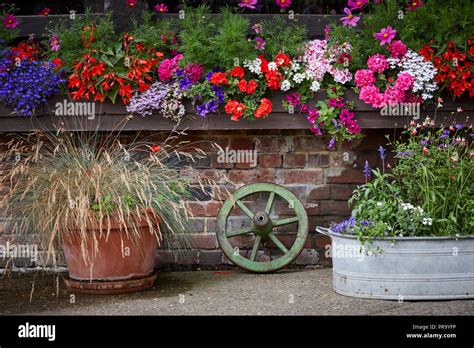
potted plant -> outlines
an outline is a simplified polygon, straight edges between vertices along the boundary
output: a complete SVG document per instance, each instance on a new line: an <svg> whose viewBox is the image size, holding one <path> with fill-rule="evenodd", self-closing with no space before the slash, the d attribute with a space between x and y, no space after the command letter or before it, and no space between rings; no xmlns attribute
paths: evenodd
<svg viewBox="0 0 474 348"><path fill-rule="evenodd" d="M356 297L406 300L425 299L457 299L474 297L474 162L471 136L472 128L463 129L461 124L436 131L428 127L432 121L428 120L422 125L412 123L407 132L407 140L393 143L396 163L389 174L379 170L371 170L367 162L364 171L366 177L375 176L373 180L357 188L351 197L352 217L328 229L317 227L318 231L332 237L331 249L333 258L334 288L337 293ZM381 147L379 151L385 165L386 150Z"/></svg>
<svg viewBox="0 0 474 348"><path fill-rule="evenodd" d="M22 139L10 142L2 162L3 182L2 199L5 205L7 225L17 234L31 234L39 237L39 249L45 252L43 263L48 264L56 262L59 246L63 250L69 274L65 282L70 291L104 294L131 292L152 287L156 278L154 271L157 248L164 236L188 230L186 209L182 206L190 194L190 187L186 179L180 177L175 162L194 158L192 153L181 151L179 145L168 139L161 146L144 141L134 140L126 144L120 142L120 134L60 132L39 132Z"/></svg>

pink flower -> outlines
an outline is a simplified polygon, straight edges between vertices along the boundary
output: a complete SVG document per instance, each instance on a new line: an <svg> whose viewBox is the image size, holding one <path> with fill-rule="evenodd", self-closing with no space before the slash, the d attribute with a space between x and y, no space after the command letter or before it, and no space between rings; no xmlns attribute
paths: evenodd
<svg viewBox="0 0 474 348"><path fill-rule="evenodd" d="M292 0L275 0L276 6L277 4L280 8L285 9L291 7L292 3Z"/></svg>
<svg viewBox="0 0 474 348"><path fill-rule="evenodd" d="M316 109L310 109L308 112L307 120L311 123L314 124L318 117L320 116L318 110Z"/></svg>
<svg viewBox="0 0 474 348"><path fill-rule="evenodd" d="M379 44L382 46L391 42L396 35L397 32L391 26L387 26L386 28L381 29L381 32L373 34L376 39L382 42Z"/></svg>
<svg viewBox="0 0 474 348"><path fill-rule="evenodd" d="M157 4L154 8L156 12L163 13L164 13L168 12L168 8L165 4L161 3L162 4Z"/></svg>
<svg viewBox="0 0 474 348"><path fill-rule="evenodd" d="M329 40L329 36L331 32L331 28L330 25L326 25L324 29L324 36L325 40Z"/></svg>
<svg viewBox="0 0 474 348"><path fill-rule="evenodd" d="M363 8L362 7L367 4L368 0L349 0L348 2L348 6L352 9L351 10Z"/></svg>
<svg viewBox="0 0 474 348"><path fill-rule="evenodd" d="M400 40L395 40L397 41L393 41L389 46L389 49L391 53L390 56L393 58L402 58L406 55L407 49L407 48L404 43Z"/></svg>
<svg viewBox="0 0 474 348"><path fill-rule="evenodd" d="M253 25L252 28L256 34L258 34L262 32L263 32L263 27L261 23L257 23Z"/></svg>
<svg viewBox="0 0 474 348"><path fill-rule="evenodd" d="M201 65L193 63L189 63L184 69L184 71L187 76L192 83L196 83L197 82L201 79L203 71L203 67Z"/></svg>
<svg viewBox="0 0 474 348"><path fill-rule="evenodd" d="M255 48L258 50L264 50L265 48L265 41L264 39L260 37L256 37L255 39L256 43Z"/></svg>
<svg viewBox="0 0 474 348"><path fill-rule="evenodd" d="M395 83L395 87L403 91L407 91L413 87L414 82L414 78L408 73L400 73L397 78L397 80Z"/></svg>
<svg viewBox="0 0 474 348"><path fill-rule="evenodd" d="M55 33L49 40L52 52L53 51L58 51L60 49L60 45L61 41L56 33Z"/></svg>
<svg viewBox="0 0 474 348"><path fill-rule="evenodd" d="M384 100L383 95L382 95L377 87L373 85L369 85L361 88L359 95L359 98L367 104L372 105L372 106L377 108L382 106L384 102Z"/></svg>
<svg viewBox="0 0 474 348"><path fill-rule="evenodd" d="M373 71L366 69L361 69L363 70L358 70L355 74L355 81L358 87L363 87L367 86L372 85L375 83L375 79Z"/></svg>
<svg viewBox="0 0 474 348"><path fill-rule="evenodd" d="M425 4L420 0L411 0L413 1L409 1L408 4L409 10L412 11L423 6Z"/></svg>
<svg viewBox="0 0 474 348"><path fill-rule="evenodd" d="M138 0L126 0L126 6L132 8L136 7L137 3L138 5Z"/></svg>
<svg viewBox="0 0 474 348"><path fill-rule="evenodd" d="M368 58L367 64L370 70L377 73L383 73L389 66L389 64L384 56L380 54L376 54Z"/></svg>
<svg viewBox="0 0 474 348"><path fill-rule="evenodd" d="M162 62L158 70L158 76L161 81L166 82L170 80L175 72L179 69L179 61L183 58L183 54L179 54L174 57L175 58L169 59L167 59Z"/></svg>
<svg viewBox="0 0 474 348"><path fill-rule="evenodd" d="M343 25L349 27L356 27L360 18L359 16L354 16L349 8L345 7L347 8L344 8L344 12L347 16L346 17L342 17L341 20Z"/></svg>
<svg viewBox="0 0 474 348"><path fill-rule="evenodd" d="M314 126L315 125L311 126L309 130L314 134L318 136L324 135L323 134L319 126L320 125Z"/></svg>
<svg viewBox="0 0 474 348"><path fill-rule="evenodd" d="M17 27L18 23L16 17L12 14L6 14L3 20L3 26L9 29L13 29Z"/></svg>
<svg viewBox="0 0 474 348"><path fill-rule="evenodd" d="M393 105L399 104L404 102L405 96L404 91L395 86L391 86L386 89L386 90L384 94L384 101L386 104Z"/></svg>
<svg viewBox="0 0 474 348"><path fill-rule="evenodd" d="M239 7L245 7L251 9L255 9L255 5L256 5L258 1L256 0L241 0Z"/></svg>

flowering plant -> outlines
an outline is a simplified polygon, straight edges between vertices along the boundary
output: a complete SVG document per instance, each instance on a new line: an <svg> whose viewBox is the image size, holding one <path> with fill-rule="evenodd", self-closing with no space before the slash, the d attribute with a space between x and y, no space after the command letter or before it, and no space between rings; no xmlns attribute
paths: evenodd
<svg viewBox="0 0 474 348"><path fill-rule="evenodd" d="M446 49L437 53L432 45L426 45L420 50L420 54L426 59L432 62L437 69L437 73L435 77L436 82L441 86L440 89L446 88L452 93L454 97L459 97L467 93L470 97L474 97L474 38L469 38L466 49L462 50L452 41L448 42Z"/></svg>
<svg viewBox="0 0 474 348"><path fill-rule="evenodd" d="M19 54L19 50L5 50L0 53L0 102L8 106L12 107L14 112L23 115L31 116L37 108L46 103L47 98L59 91L61 84L65 82L61 76L61 71L57 71L55 64L47 61L36 61L33 56L26 56Z"/></svg>
<svg viewBox="0 0 474 348"><path fill-rule="evenodd" d="M17 19L14 14L15 10L15 6L11 5L0 4L0 46L7 43L19 35L18 23Z"/></svg>
<svg viewBox="0 0 474 348"><path fill-rule="evenodd" d="M474 154L472 146L472 127L465 128L460 124L437 130L432 129L433 121L428 118L421 124L411 123L406 132L407 140L392 143L396 162L390 175L385 173L385 161L381 173L379 169L371 170L367 162L364 174L367 178L373 174L374 180L357 188L349 201L353 208L351 219L333 227L334 231L342 233L354 233L364 240L369 238L391 236L441 236L472 235L474 231L474 188L472 184L474 177ZM387 151L381 147L378 152L385 159Z"/></svg>
<svg viewBox="0 0 474 348"><path fill-rule="evenodd" d="M355 74L355 81L357 86L360 90L359 97L366 103L376 108L380 108L386 105L393 105L408 102L421 102L433 98L433 94L437 87L434 78L436 70L431 62L424 61L423 57L414 51L408 50L404 44L398 39L387 46L390 52L390 57L388 58L381 54L376 54L369 57L367 61L367 65L368 69L360 69Z"/></svg>
<svg viewBox="0 0 474 348"><path fill-rule="evenodd" d="M117 96L120 95L124 104L129 104L133 91L143 92L150 88L153 79L154 73L163 54L154 50L153 48L147 48L142 44L134 42L134 38L125 33L122 42L114 42L110 45L100 50L94 49L82 57L82 60L73 66L74 71L70 77L68 85L74 100L83 99L89 100L90 99L103 101L108 97L114 104Z"/></svg>

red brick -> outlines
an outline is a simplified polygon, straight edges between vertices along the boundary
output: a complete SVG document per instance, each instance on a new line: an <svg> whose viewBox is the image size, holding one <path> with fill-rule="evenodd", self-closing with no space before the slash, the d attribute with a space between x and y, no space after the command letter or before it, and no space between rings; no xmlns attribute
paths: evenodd
<svg viewBox="0 0 474 348"><path fill-rule="evenodd" d="M302 136L294 137L293 140L293 151L297 152L300 151L304 152L307 151L316 151L325 149L325 145L322 140L321 138L312 135L310 136Z"/></svg>
<svg viewBox="0 0 474 348"><path fill-rule="evenodd" d="M216 153L211 155L211 163L213 168L221 169L220 168L230 169L234 167L234 163L224 162L219 162L219 157L218 153Z"/></svg>
<svg viewBox="0 0 474 348"><path fill-rule="evenodd" d="M306 154L299 153L297 154L293 153L289 153L284 156L283 167L286 168L304 168L306 164Z"/></svg>
<svg viewBox="0 0 474 348"><path fill-rule="evenodd" d="M199 180L204 181L209 181L217 183L226 183L227 179L226 170L208 169L197 169L188 167L181 170L180 173L180 177L183 178L188 179L191 184L198 184Z"/></svg>
<svg viewBox="0 0 474 348"><path fill-rule="evenodd" d="M258 160L259 164L260 167L265 168L271 167L272 168L281 167L282 163L282 156L279 154L264 154L258 156Z"/></svg>
<svg viewBox="0 0 474 348"><path fill-rule="evenodd" d="M201 265L218 265L222 264L222 252L219 250L214 250L212 251L199 251L198 258L198 263Z"/></svg>
<svg viewBox="0 0 474 348"><path fill-rule="evenodd" d="M327 183L348 184L358 184L365 183L365 179L362 170L345 169L339 168L330 168L327 175Z"/></svg>
<svg viewBox="0 0 474 348"><path fill-rule="evenodd" d="M329 162L329 155L327 154L310 154L308 155L307 166L310 167L327 167L330 165Z"/></svg>
<svg viewBox="0 0 474 348"><path fill-rule="evenodd" d="M192 216L197 217L214 217L218 215L218 212L222 205L222 202L210 201L208 202L186 202L186 208Z"/></svg>
<svg viewBox="0 0 474 348"><path fill-rule="evenodd" d="M231 183L240 184L246 184L260 182L274 182L275 176L275 170L268 168L258 168L260 169L244 170L233 170L229 171L229 179Z"/></svg>
<svg viewBox="0 0 474 348"><path fill-rule="evenodd" d="M287 141L284 137L277 137L279 138L271 137L259 137L256 141L256 148L259 154L264 153L284 153L290 151Z"/></svg>
<svg viewBox="0 0 474 348"><path fill-rule="evenodd" d="M304 170L293 170L287 169L289 170L278 170L277 175L277 183L282 184L299 184L304 183L317 184L321 184L323 181L322 169Z"/></svg>
<svg viewBox="0 0 474 348"><path fill-rule="evenodd" d="M231 137L229 143L229 149L232 150L253 150L254 148L254 138L252 137Z"/></svg>
<svg viewBox="0 0 474 348"><path fill-rule="evenodd" d="M319 203L321 214L322 215L338 215L347 216L351 214L351 210L347 202L343 201L335 201L330 200L326 201L320 201Z"/></svg>
<svg viewBox="0 0 474 348"><path fill-rule="evenodd" d="M310 200L326 200L331 198L331 188L328 186L319 186L310 191L308 198Z"/></svg>
<svg viewBox="0 0 474 348"><path fill-rule="evenodd" d="M354 186L342 185L333 185L331 189L331 198L334 200L342 200L346 201L350 198L355 187Z"/></svg>
<svg viewBox="0 0 474 348"><path fill-rule="evenodd" d="M331 245L331 238L328 236L321 234L317 233L314 237L315 242L315 246L316 248L325 250L327 247Z"/></svg>

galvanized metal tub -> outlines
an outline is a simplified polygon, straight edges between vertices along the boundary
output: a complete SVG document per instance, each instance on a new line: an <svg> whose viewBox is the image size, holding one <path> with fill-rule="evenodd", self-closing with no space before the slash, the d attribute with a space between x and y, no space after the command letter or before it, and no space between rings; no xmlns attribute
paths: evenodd
<svg viewBox="0 0 474 348"><path fill-rule="evenodd" d="M474 237L461 237L457 238L443 237L412 237L375 239L370 247L367 243L361 251L361 244L357 237L349 235L342 235L334 232L327 228L317 227L317 231L332 238L333 287L336 292L347 296L363 298L397 300L434 300L465 299L474 298ZM382 249L381 253L372 252L376 248Z"/></svg>

